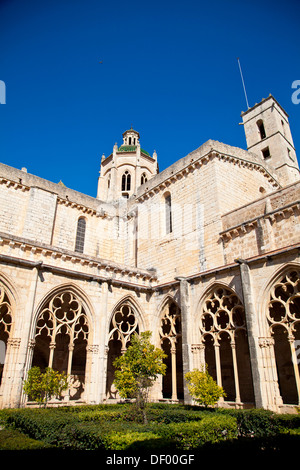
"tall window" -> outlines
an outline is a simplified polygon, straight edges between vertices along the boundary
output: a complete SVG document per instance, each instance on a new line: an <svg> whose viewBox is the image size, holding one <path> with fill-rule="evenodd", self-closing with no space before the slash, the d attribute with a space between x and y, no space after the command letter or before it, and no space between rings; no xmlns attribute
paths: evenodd
<svg viewBox="0 0 300 470"><path fill-rule="evenodd" d="M141 185L147 182L147 177L146 173L143 173L141 176Z"/></svg>
<svg viewBox="0 0 300 470"><path fill-rule="evenodd" d="M122 191L130 191L131 187L131 176L129 172L128 171L124 171L126 172L122 175Z"/></svg>
<svg viewBox="0 0 300 470"><path fill-rule="evenodd" d="M78 219L77 227L76 240L75 247L75 251L80 252L78 253L83 253L84 249L84 245L86 228L86 222L85 218L82 217Z"/></svg>
<svg viewBox="0 0 300 470"><path fill-rule="evenodd" d="M44 306L38 317L36 326L34 351L33 355L32 366L38 366L44 371L46 367L50 367L60 372L64 372L70 376L70 399L79 399L84 389L86 364L86 358L89 330L88 318L84 307L80 299L71 290L65 290L64 292L54 295Z"/></svg>
<svg viewBox="0 0 300 470"><path fill-rule="evenodd" d="M257 124L261 140L262 138L263 140L266 136L266 134L263 122L264 121L260 120L257 123Z"/></svg>
<svg viewBox="0 0 300 470"><path fill-rule="evenodd" d="M171 195L169 194L168 193L165 197L165 208L166 226L166 233L168 234L172 232L172 214Z"/></svg>

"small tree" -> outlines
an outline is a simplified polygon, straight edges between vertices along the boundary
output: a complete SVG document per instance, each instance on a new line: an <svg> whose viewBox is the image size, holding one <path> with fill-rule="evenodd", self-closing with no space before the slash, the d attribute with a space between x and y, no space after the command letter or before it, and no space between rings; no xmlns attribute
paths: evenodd
<svg viewBox="0 0 300 470"><path fill-rule="evenodd" d="M221 396L225 397L226 395L224 389L218 385L215 381L209 374L206 367L202 366L202 370L195 369L189 372L184 376L188 384L188 389L190 394L195 401L202 405L206 407L210 405L215 405Z"/></svg>
<svg viewBox="0 0 300 470"><path fill-rule="evenodd" d="M23 388L25 393L33 400L37 402L41 406L43 403L46 408L49 399L53 396L60 398L63 391L68 388L68 377L64 373L60 373L56 371L51 368L46 368L46 370L43 374L40 369L41 368L35 366L30 369L28 373L28 378L24 382Z"/></svg>
<svg viewBox="0 0 300 470"><path fill-rule="evenodd" d="M151 332L147 331L139 335L135 334L131 340L131 344L128 348L125 354L115 359L114 364L116 369L114 383L122 398L135 398L135 403L137 412L142 413L145 424L147 423L146 408L148 401L149 390L156 380L159 375L164 375L166 370L166 365L162 362L166 356L161 349L157 348L150 343Z"/></svg>

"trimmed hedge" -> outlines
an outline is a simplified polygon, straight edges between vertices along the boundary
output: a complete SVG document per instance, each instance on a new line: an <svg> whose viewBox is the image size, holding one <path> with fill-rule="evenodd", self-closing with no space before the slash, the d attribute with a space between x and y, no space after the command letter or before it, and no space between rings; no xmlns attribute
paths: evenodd
<svg viewBox="0 0 300 470"><path fill-rule="evenodd" d="M150 404L148 412L148 426L132 421L132 414L130 405L125 405L104 405L69 407L42 409L26 409L0 410L0 422L7 428L12 427L32 438L45 443L45 445L62 449L72 449L89 450L102 449L109 450L146 449L156 450L170 448L189 450L199 449L208 444L236 442L240 439L246 439L250 437L268 439L279 438L282 433L288 433L287 429L296 429L300 427L300 415L278 415L269 411L253 409L253 410L205 409L180 405Z"/></svg>
<svg viewBox="0 0 300 470"><path fill-rule="evenodd" d="M235 418L230 416L216 415L205 416L201 421L196 421L181 423L174 423L164 426L159 426L157 432L165 439L174 443L176 447L187 450L198 448L209 442L213 444L228 440L237 439L238 435L237 422Z"/></svg>

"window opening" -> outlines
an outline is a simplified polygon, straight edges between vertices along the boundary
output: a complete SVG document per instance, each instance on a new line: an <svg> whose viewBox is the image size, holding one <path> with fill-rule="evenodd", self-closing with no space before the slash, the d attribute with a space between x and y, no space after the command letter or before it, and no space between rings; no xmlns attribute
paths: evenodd
<svg viewBox="0 0 300 470"><path fill-rule="evenodd" d="M260 138L263 139L266 137L266 134L263 122L264 121L260 120L257 123L258 129L260 134Z"/></svg>
<svg viewBox="0 0 300 470"><path fill-rule="evenodd" d="M266 147L266 148L262 150L262 154L264 159L269 158L270 156L270 152L269 147Z"/></svg>
<svg viewBox="0 0 300 470"><path fill-rule="evenodd" d="M77 227L76 240L75 247L75 251L78 252L83 253L84 249L84 245L86 228L86 222L85 218L82 217L78 219Z"/></svg>
<svg viewBox="0 0 300 470"><path fill-rule="evenodd" d="M170 194L165 197L166 221L166 233L168 234L172 232L172 209L171 200L171 196Z"/></svg>
<svg viewBox="0 0 300 470"><path fill-rule="evenodd" d="M129 172L128 171L124 171L126 172L122 175L122 191L130 191L131 187L131 176Z"/></svg>

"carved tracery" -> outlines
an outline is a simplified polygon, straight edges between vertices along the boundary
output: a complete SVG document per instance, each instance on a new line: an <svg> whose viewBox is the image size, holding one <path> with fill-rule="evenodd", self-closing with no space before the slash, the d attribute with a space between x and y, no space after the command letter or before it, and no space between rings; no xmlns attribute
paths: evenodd
<svg viewBox="0 0 300 470"><path fill-rule="evenodd" d="M179 398L183 398L183 394L182 383L182 343L181 339L182 335L181 326L181 313L180 309L176 303L170 300L166 304L164 308L159 331L161 344L164 351L167 355L167 370L166 375L163 379L163 396L175 400Z"/></svg>
<svg viewBox="0 0 300 470"><path fill-rule="evenodd" d="M107 355L107 375L106 392L108 398L117 398L117 391L113 384L115 368L114 367L114 360L120 355L125 353L130 344L132 335L139 332L138 320L135 308L133 306L129 301L125 301L115 310L111 320L108 340Z"/></svg>
<svg viewBox="0 0 300 470"><path fill-rule="evenodd" d="M4 364L5 360L6 348L11 330L12 324L12 308L4 286L1 282L0 285L0 383L1 383Z"/></svg>
<svg viewBox="0 0 300 470"><path fill-rule="evenodd" d="M229 289L222 286L216 286L204 303L200 317L200 330L202 341L205 346L205 361L208 365L209 371L216 379L219 385L224 387L229 401L234 400L237 402L253 400L253 394L249 352L247 337L244 307L237 295Z"/></svg>
<svg viewBox="0 0 300 470"><path fill-rule="evenodd" d="M269 303L267 313L267 317L270 333L274 340L274 347L280 390L284 403L300 403L300 381L299 366L300 360L299 356L300 344L300 269L290 269L279 281L275 283L270 292Z"/></svg>
<svg viewBox="0 0 300 470"><path fill-rule="evenodd" d="M80 299L69 289L64 292L54 295L41 311L37 320L35 335L35 349L33 359L33 365L38 365L44 367L51 367L61 372L63 371L71 376L71 382L79 384L77 388L83 389L85 370L86 353L89 331L89 324L85 309ZM77 398L78 393L74 392Z"/></svg>

